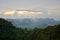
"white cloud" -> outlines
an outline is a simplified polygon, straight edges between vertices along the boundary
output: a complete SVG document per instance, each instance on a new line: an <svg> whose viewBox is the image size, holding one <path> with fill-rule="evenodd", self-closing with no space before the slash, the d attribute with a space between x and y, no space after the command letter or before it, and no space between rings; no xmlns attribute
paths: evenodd
<svg viewBox="0 0 60 40"><path fill-rule="evenodd" d="M60 9L50 9L52 10L48 10L48 13L49 17L53 18L57 20L60 20Z"/></svg>
<svg viewBox="0 0 60 40"><path fill-rule="evenodd" d="M32 12L26 11L17 11L17 14L21 17L28 17L26 18L31 17L37 17L37 16L42 14L42 12L34 12L30 11Z"/></svg>
<svg viewBox="0 0 60 40"><path fill-rule="evenodd" d="M14 14L16 12L12 10L4 10L2 13L5 15L9 16Z"/></svg>
<svg viewBox="0 0 60 40"><path fill-rule="evenodd" d="M59 20L60 20L60 9L52 9L44 10L46 9L38 11L31 10L33 11L29 10L31 11L27 10L22 10L18 11L12 10L6 10L0 11L0 15L4 17L7 18L49 18L47 17L52 18ZM2 15L2 14L3 14L4 15Z"/></svg>

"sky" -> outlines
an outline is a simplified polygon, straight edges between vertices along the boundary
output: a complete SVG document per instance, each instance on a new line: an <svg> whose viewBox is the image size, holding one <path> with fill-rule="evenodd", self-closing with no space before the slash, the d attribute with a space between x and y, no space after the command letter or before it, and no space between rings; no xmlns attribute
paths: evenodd
<svg viewBox="0 0 60 40"><path fill-rule="evenodd" d="M0 0L0 18L53 18L57 20L60 20L60 0Z"/></svg>

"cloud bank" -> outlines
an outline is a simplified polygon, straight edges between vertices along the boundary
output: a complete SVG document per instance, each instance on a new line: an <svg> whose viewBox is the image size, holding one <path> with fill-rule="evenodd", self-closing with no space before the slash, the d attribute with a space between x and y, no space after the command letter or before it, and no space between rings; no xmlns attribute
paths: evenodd
<svg viewBox="0 0 60 40"><path fill-rule="evenodd" d="M42 9L40 10L0 10L0 17L7 18L53 18L57 20L60 20L60 9L51 9L45 10L47 9Z"/></svg>
<svg viewBox="0 0 60 40"><path fill-rule="evenodd" d="M2 16L5 15L3 16L13 17L11 16L16 16L17 18L21 17L19 18L33 18L34 16L34 18L39 16L43 14L43 12L38 12L32 11L20 10L19 11L13 10L3 10L5 11L0 11L0 15L3 14Z"/></svg>

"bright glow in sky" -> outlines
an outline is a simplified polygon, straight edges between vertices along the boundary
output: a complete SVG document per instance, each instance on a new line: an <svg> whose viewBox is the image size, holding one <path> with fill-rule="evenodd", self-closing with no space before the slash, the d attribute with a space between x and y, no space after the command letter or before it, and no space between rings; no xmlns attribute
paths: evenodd
<svg viewBox="0 0 60 40"><path fill-rule="evenodd" d="M24 17L29 18L31 17L32 18L53 18L57 20L60 20L60 0L0 0L0 19L1 17L6 18L26 18Z"/></svg>
<svg viewBox="0 0 60 40"><path fill-rule="evenodd" d="M9 15L7 16L12 15L16 12L14 11L10 10L6 10L1 13L4 13L4 15Z"/></svg>
<svg viewBox="0 0 60 40"><path fill-rule="evenodd" d="M24 16L32 16L42 14L42 12L35 12L23 11L17 11L18 14Z"/></svg>

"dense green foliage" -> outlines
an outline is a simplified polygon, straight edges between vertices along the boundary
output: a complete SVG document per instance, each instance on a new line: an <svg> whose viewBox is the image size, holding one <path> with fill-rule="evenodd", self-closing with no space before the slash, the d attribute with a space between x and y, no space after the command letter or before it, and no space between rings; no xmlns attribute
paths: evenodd
<svg viewBox="0 0 60 40"><path fill-rule="evenodd" d="M17 28L10 23L12 22L9 22L4 19L0 18L0 40L60 40L60 25L50 26L48 26L48 27L44 29L36 28L32 30L28 30L27 28L23 29L21 28Z"/></svg>

